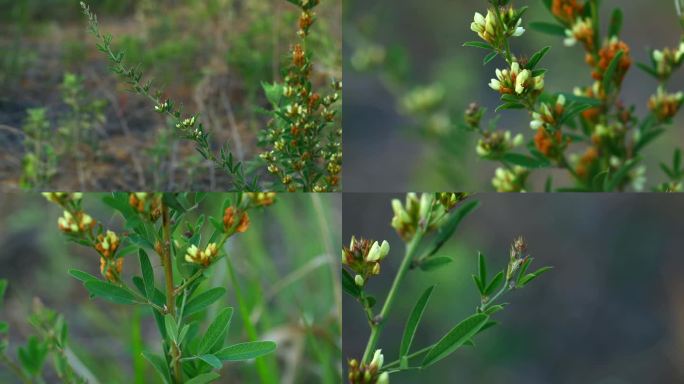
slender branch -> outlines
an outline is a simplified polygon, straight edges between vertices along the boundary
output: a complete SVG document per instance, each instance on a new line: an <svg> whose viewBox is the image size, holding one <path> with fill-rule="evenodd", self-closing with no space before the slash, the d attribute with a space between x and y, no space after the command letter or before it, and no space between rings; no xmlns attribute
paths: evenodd
<svg viewBox="0 0 684 384"><path fill-rule="evenodd" d="M4 363L22 382L22 383L29 384L33 383L30 377L27 376L23 371L16 363L3 353L4 354L0 354L0 362Z"/></svg>
<svg viewBox="0 0 684 384"><path fill-rule="evenodd" d="M381 311L377 318L377 323L371 326L371 333L362 360L363 363L369 363L372 356L376 348L380 334L384 326L385 321L393 305L395 299L399 290L399 287L406 273L410 268L411 264L423 235L422 230L418 230L411 241L407 244L405 256L401 263L390 290Z"/></svg>
<svg viewBox="0 0 684 384"><path fill-rule="evenodd" d="M173 272L171 260L171 252L170 225L169 209L162 198L162 237L162 262L164 269L166 293L166 312L172 315L176 320L175 305L175 294L173 278ZM175 382L182 383L182 375L180 361L181 354L178 345L174 342L171 347L172 360Z"/></svg>

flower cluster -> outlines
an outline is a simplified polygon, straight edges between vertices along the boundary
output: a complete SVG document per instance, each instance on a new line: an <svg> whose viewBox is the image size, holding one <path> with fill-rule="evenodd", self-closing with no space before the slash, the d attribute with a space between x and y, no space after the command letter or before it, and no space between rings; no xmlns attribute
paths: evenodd
<svg viewBox="0 0 684 384"><path fill-rule="evenodd" d="M380 372L384 362L384 357L381 350L379 349L374 352L373 358L369 364L360 363L355 359L351 359L348 363L348 379L350 384L389 384L389 372Z"/></svg>
<svg viewBox="0 0 684 384"><path fill-rule="evenodd" d="M204 250L200 249L194 244L187 248L185 257L185 261L191 263L198 264L205 267L210 265L218 254L219 249L217 243L209 243Z"/></svg>
<svg viewBox="0 0 684 384"><path fill-rule="evenodd" d="M124 258L115 256L120 243L120 239L114 231L107 230L105 234L98 235L95 244L95 248L101 256L100 259L100 269L102 276L111 282L119 282L123 266Z"/></svg>
<svg viewBox="0 0 684 384"><path fill-rule="evenodd" d="M664 122L670 121L678 112L684 100L684 93L680 91L674 94L666 92L663 87L659 87L656 94L650 97L648 104L649 109L656 117L659 121Z"/></svg>
<svg viewBox="0 0 684 384"><path fill-rule="evenodd" d="M155 222L161 215L161 195L152 193L140 192L129 194L129 203L136 211L149 217L152 222Z"/></svg>
<svg viewBox="0 0 684 384"><path fill-rule="evenodd" d="M252 192L243 194L248 198L249 198L253 205L258 206L269 206L275 203L276 193L272 192Z"/></svg>
<svg viewBox="0 0 684 384"><path fill-rule="evenodd" d="M594 47L594 33L592 20L589 18L579 18L575 20L570 28L565 30L566 37L564 41L565 46L573 46L579 41L587 51L593 51Z"/></svg>
<svg viewBox="0 0 684 384"><path fill-rule="evenodd" d="M406 241L411 241L421 225L425 232L438 228L449 212L460 202L466 199L468 195L465 193L424 193L419 197L414 193L407 193L404 205L399 199L393 199L391 204L394 214L390 225L396 230L400 237Z"/></svg>
<svg viewBox="0 0 684 384"><path fill-rule="evenodd" d="M526 30L521 26L522 20L521 16L524 11L516 10L512 6L505 9L493 8L488 10L486 16L478 12L475 13L473 21L470 26L471 30L477 33L479 37L496 48L501 48L504 41L508 38L521 36Z"/></svg>
<svg viewBox="0 0 684 384"><path fill-rule="evenodd" d="M95 223L91 216L86 213L82 211L72 213L66 209L63 213L63 216L58 219L58 225L61 230L66 233L80 233L85 232L93 228Z"/></svg>
<svg viewBox="0 0 684 384"><path fill-rule="evenodd" d="M327 96L315 91L311 80L313 67L311 53L307 51L306 38L315 19L314 8L319 1L306 0L297 3L302 11L298 25L298 34L300 41L292 46L290 65L286 72L283 85L264 85L267 96L274 108L273 118L268 125L268 129L260 134L260 145L268 149L259 155L267 165L268 172L272 174L290 191L300 190L322 192L339 189L342 159L341 139L342 133L337 120L337 104L341 98L342 82L334 80L331 83L331 91Z"/></svg>
<svg viewBox="0 0 684 384"><path fill-rule="evenodd" d="M538 111L532 113L532 120L530 123L530 128L534 130L538 130L541 128L548 130L555 130L555 128L563 114L565 107L566 100L563 95L559 95L556 100L555 104L551 107L548 103L542 102Z"/></svg>
<svg viewBox="0 0 684 384"><path fill-rule="evenodd" d="M522 134L518 134L513 138L510 131L496 131L494 132L484 132L481 139L478 142L476 149L478 155L485 158L497 158L502 156L510 150L523 144L524 138Z"/></svg>
<svg viewBox="0 0 684 384"><path fill-rule="evenodd" d="M349 247L343 247L342 252L342 264L347 266L354 274L354 280L356 284L361 287L365 285L369 278L380 273L380 262L386 257L390 250L390 246L388 242L384 240L381 245L378 242L365 239L358 239L352 237Z"/></svg>
<svg viewBox="0 0 684 384"><path fill-rule="evenodd" d="M510 69L501 70L496 68L496 74L497 78L490 81L489 86L496 91L502 94L509 94L521 96L532 94L538 94L544 89L544 74L540 74L533 76L532 72L528 69L521 69L519 62L512 62Z"/></svg>
<svg viewBox="0 0 684 384"><path fill-rule="evenodd" d="M684 41L682 41L676 50L674 49L666 48L662 50L652 50L652 60L657 74L661 79L666 80L670 77L673 71L679 68L684 60Z"/></svg>
<svg viewBox="0 0 684 384"><path fill-rule="evenodd" d="M81 200L83 196L83 193L78 193L56 192L45 192L41 194L49 201L62 206L69 202L76 202Z"/></svg>
<svg viewBox="0 0 684 384"><path fill-rule="evenodd" d="M525 192L525 185L527 178L529 175L529 170L521 166L515 166L511 169L500 167L496 169L495 176L492 181L492 184L498 192Z"/></svg>
<svg viewBox="0 0 684 384"><path fill-rule="evenodd" d="M234 232L242 233L246 232L249 226L250 222L247 212L241 211L234 207L227 207L224 212L223 218L224 230L227 232L235 231Z"/></svg>

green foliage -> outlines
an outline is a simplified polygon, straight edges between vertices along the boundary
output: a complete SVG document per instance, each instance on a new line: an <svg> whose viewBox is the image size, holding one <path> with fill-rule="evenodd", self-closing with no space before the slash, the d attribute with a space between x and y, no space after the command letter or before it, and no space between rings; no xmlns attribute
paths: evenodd
<svg viewBox="0 0 684 384"><path fill-rule="evenodd" d="M601 2L590 2L583 6L569 4L561 11L546 1L545 5L553 17L553 22L535 22L530 24L531 29L550 35L563 37L566 46L581 45L595 83L582 87L576 87L574 93L548 93L544 87L545 69L536 69L537 65L550 48L546 47L531 56L529 60L518 60L526 55L512 53L509 40L525 33L520 17L526 8L517 9L512 5L506 8L489 7L486 17L476 12L471 28L483 41L468 42L463 45L491 51L484 59L486 65L496 56L502 57L508 67L496 71L496 76L488 85L499 93L503 103L495 111L514 109L526 110L533 117L530 126L537 134L525 146L529 155L516 152L515 148L525 143L524 135L520 134L513 138L510 131L494 131L491 122L489 129L481 127L481 120L484 110L476 106L469 108L466 112L462 129L480 134L477 150L478 156L502 163L491 183L500 192L529 191L528 176L539 170L560 169L569 173L573 186L556 188L561 191L623 191L631 187L638 191L643 189L646 180L642 154L644 147L663 133L684 102L683 92L668 93L665 88L671 76L684 63L684 46L649 51L650 64L636 63L639 67L658 81L657 91L648 101L649 114L642 118L635 115L635 106L625 106L621 99L622 83L632 64L629 46L620 39L624 16L621 9L612 10L605 38L601 36L599 7ZM658 190L678 189L677 180L672 178L670 185L660 185ZM550 176L545 186L546 191L552 191L554 187ZM584 147L584 153L569 153L579 147Z"/></svg>
<svg viewBox="0 0 684 384"><path fill-rule="evenodd" d="M464 345L474 345L473 337L496 324L491 319L494 314L504 309L504 305L497 302L506 293L523 287L550 269L546 267L527 273L533 258L526 254L526 245L522 238L516 239L511 246L506 269L497 272L489 279L487 261L481 253L477 256L477 273L472 276L480 295L480 303L474 314L457 324L439 340L414 352L410 351L413 340L436 286L428 287L418 299L407 319L401 341L397 360L385 364L382 349L378 347L380 335L390 316L394 301L399 292L404 296L401 285L411 269L417 266L427 271L448 265L452 260L449 256L435 256L445 242L452 237L459 223L479 204L475 201L459 204L468 195L451 193L424 194L419 197L414 194L408 194L405 205L398 200L392 202L394 213L392 224L406 244L405 254L380 312L376 313L366 291L366 285L370 276L361 274L365 270L358 263L366 263L376 274L380 273L379 264L384 257L377 242L353 239L349 248L343 248L342 257L343 268L342 275L344 291L353 297L361 304L371 330L364 355L360 360L349 358L348 373L349 381L353 384L369 383L380 384L389 382L389 375L408 370L425 369L447 357ZM418 364L411 363L422 356L422 361Z"/></svg>
<svg viewBox="0 0 684 384"><path fill-rule="evenodd" d="M19 184L24 188L42 188L48 185L50 180L57 173L57 154L53 142L51 127L46 114L47 112L45 108L28 109L28 115L23 127L25 138L24 144L26 152L22 161L22 176Z"/></svg>

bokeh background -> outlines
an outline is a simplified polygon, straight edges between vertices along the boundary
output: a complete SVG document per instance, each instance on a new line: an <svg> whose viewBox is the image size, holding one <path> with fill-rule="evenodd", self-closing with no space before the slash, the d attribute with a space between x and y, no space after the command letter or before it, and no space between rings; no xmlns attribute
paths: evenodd
<svg viewBox="0 0 684 384"><path fill-rule="evenodd" d="M248 231L230 239L225 248L235 267L248 310L260 338L277 341L278 347L271 363L278 369L273 372L279 383L339 383L341 360L340 352L339 283L335 284L333 278L339 276L338 251L341 245L341 197L335 194L289 194L280 196L273 206L250 212L251 225ZM66 272L73 267L98 275L99 261L95 251L66 241L55 222L61 213L58 207L46 201L40 194L18 193L0 195L0 278L10 280L0 319L10 322L10 350L13 356L17 346L23 344L33 329L25 322L35 297L46 305L62 313L69 328L69 345L77 358L101 383L157 383L158 378L151 365L142 358L141 351L160 352L160 339L148 308L120 305L89 299L86 289ZM247 341L233 287L228 276L226 263L216 263L210 278L212 286L224 286L228 293L208 310L210 314L225 306L233 306L236 312L227 336L231 344ZM83 207L95 218L116 229L122 229L121 219L100 201L103 194L85 194ZM260 383L253 362L225 364L222 373L224 383ZM209 194L201 210L206 214L220 217L221 204L226 194ZM124 279L128 282L133 274L140 275L137 255L127 255L124 264ZM15 383L16 378L0 363L0 383ZM47 366L44 370L48 383L59 382ZM162 272L159 260L149 256L158 275Z"/></svg>
<svg viewBox="0 0 684 384"><path fill-rule="evenodd" d="M684 239L682 235L684 198L675 195L555 194L492 194L475 195L482 205L467 217L439 254L453 257L456 261L434 272L413 271L408 274L379 343L387 362L396 360L406 319L419 296L430 285L437 284L413 344L414 351L435 342L457 323L473 312L480 299L470 275L476 271L478 250L487 256L489 272L506 266L510 243L518 234L525 237L536 268L549 264L555 268L521 290L513 292L503 299L511 305L494 317L501 323L476 337L476 347L465 347L426 370L391 375L391 383L435 383L456 381L466 383L589 383L611 384L684 382L684 284L681 277L684 272ZM402 243L389 224L392 217L390 199L404 196L384 194L344 194L343 242L347 242L351 235L389 241L392 247L389 255L383 262L383 273L368 284L381 305L403 253ZM345 294L343 320L343 354L345 358L362 356L369 332L365 317L358 303Z"/></svg>
<svg viewBox="0 0 684 384"><path fill-rule="evenodd" d="M217 172L197 154L191 143L176 140L168 121L155 112L149 100L127 92L125 87L108 69L106 58L96 48L96 40L88 31L78 0L0 0L0 154L0 190L16 190L20 181L29 109L44 108L55 141L69 124L71 110L65 96L64 79L68 73L81 77L80 96L83 107L96 100L101 104L97 118L86 119L91 128L71 151L56 146L56 151L62 152L57 173L51 178L47 189L104 191L121 190L220 190L227 177ZM125 51L125 63L130 66L140 65L145 80L150 79L189 114L202 112L201 120L217 148L226 143L239 160L255 158L257 132L265 127L269 116L261 111L268 107L261 82L280 81L290 46L296 39L298 8L284 0L89 0L88 4L97 15L103 32L113 34L113 48ZM318 18L307 42L315 53L314 83L327 88L330 77L341 78L341 1L324 1L317 9Z"/></svg>
<svg viewBox="0 0 684 384"><path fill-rule="evenodd" d="M476 101L489 109L486 117L492 118L500 98L487 85L500 61L496 60L483 68L482 61L485 54L482 49L462 47L463 42L478 39L469 27L475 11L484 12L489 4L484 0L433 0L428 3L405 0L380 0L374 1L346 0L343 14L344 46L345 105L344 109L345 189L352 191L461 190L489 191L496 163L478 158L475 152L477 137L472 134L451 133L443 138L427 137L419 132L426 129L400 113L398 96L418 86L441 85L445 91L445 103L454 119L458 119L471 101ZM635 62L649 62L648 48L677 47L681 34L673 1L630 1L606 0L602 2L602 20L608 20L613 9L618 6L624 10L622 37L631 47L631 55ZM523 36L512 40L514 51L531 54L548 45L553 47L539 67L550 69L546 76L546 90L552 92L571 92L574 86L591 84L592 80L580 48L565 48L561 39L529 30ZM649 180L649 187L667 180L658 168L659 161L670 162L674 148L684 146L684 119L680 116L666 133L644 152ZM634 65L624 81L623 98L626 105L636 104L638 116L644 116L647 100L655 91L657 83ZM384 49L387 62L392 62L392 74L401 81L388 81L387 70L357 71L351 63L357 53ZM530 139L529 119L525 112L502 111L499 128L523 133ZM516 6L530 5L523 19L524 24L534 21L550 21L551 17L541 1L515 1ZM684 86L684 73L674 75L669 90L676 91ZM541 190L547 173L537 171L538 177L530 179L537 190ZM553 177L560 183L562 173ZM443 151L446 142L449 150Z"/></svg>

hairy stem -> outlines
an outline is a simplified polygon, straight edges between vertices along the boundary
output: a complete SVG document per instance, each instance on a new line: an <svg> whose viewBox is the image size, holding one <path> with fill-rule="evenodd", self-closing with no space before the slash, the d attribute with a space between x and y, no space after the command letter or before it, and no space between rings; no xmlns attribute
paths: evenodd
<svg viewBox="0 0 684 384"><path fill-rule="evenodd" d="M401 263L381 311L378 316L378 321L373 325L371 325L371 332L369 338L363 357L362 362L369 363L372 356L376 348L380 334L383 328L388 315L393 305L399 290L399 286L410 267L416 253L419 244L422 238L423 234L422 230L418 230L411 241L407 245L404 258Z"/></svg>

